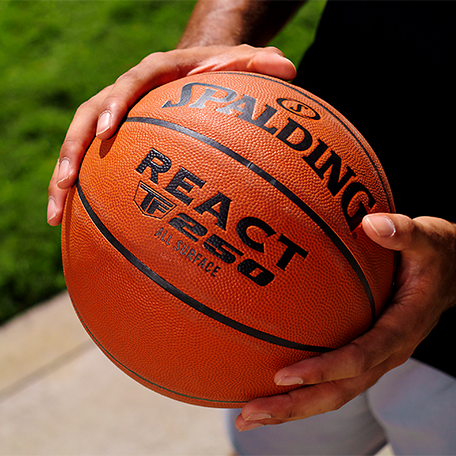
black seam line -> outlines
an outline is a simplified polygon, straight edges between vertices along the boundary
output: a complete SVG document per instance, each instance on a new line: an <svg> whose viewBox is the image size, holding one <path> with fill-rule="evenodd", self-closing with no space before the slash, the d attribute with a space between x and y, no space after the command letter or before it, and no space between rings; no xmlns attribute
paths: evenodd
<svg viewBox="0 0 456 456"><path fill-rule="evenodd" d="M376 318L376 311L374 298L368 281L361 267L347 246L324 220L300 198L284 185L268 173L234 151L212 139L205 136L198 132L174 123L158 119L143 117L129 117L124 122L129 122L144 123L162 127L176 131L191 137L204 143L216 149L235 160L263 179L279 191L301 209L313 222L319 226L346 259L357 275L364 289L368 299L370 307L372 326Z"/></svg>
<svg viewBox="0 0 456 456"><path fill-rule="evenodd" d="M108 242L132 264L136 268L162 288L177 298L197 311L225 325L245 334L272 344L298 350L323 353L331 350L330 348L303 344L298 343L272 335L243 324L224 315L208 307L179 289L163 278L142 262L120 242L117 239L103 223L90 205L81 187L79 179L76 184L79 197L90 218Z"/></svg>
<svg viewBox="0 0 456 456"><path fill-rule="evenodd" d="M126 366L117 359L109 352L106 349L95 337L88 327L86 325L82 317L73 302L74 308L82 324L87 332L92 338L96 343L99 348L110 358L129 372L137 377L153 386L176 395L190 399L192 399L207 402L223 404L243 404L247 401L234 401L211 399L197 397L178 392L153 382L135 372Z"/></svg>
<svg viewBox="0 0 456 456"><path fill-rule="evenodd" d="M279 80L257 74L252 74L248 73L244 75L247 76L274 82L278 84L286 87L293 90L308 99L317 104L323 109L327 112L339 122L355 140L365 153L375 170L380 180L385 195L388 195L385 184L380 173L376 164L373 159L360 140L343 120L326 106L305 92L296 87L289 84L284 81ZM239 73L233 72L212 72L215 74L237 74ZM388 197L387 199L388 207L390 212L394 212Z"/></svg>

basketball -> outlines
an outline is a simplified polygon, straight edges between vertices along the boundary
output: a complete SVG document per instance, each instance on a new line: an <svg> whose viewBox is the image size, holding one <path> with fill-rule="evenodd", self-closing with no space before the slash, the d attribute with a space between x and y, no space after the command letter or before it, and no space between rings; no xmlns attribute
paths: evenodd
<svg viewBox="0 0 456 456"><path fill-rule="evenodd" d="M113 138L103 141L95 139L83 159L78 180L67 199L62 228L62 249L65 280L77 315L92 339L110 360L139 383L163 395L192 404L226 408L240 407L251 399L283 393L295 387L276 386L273 375L282 367L345 345L372 327L389 297L394 273L395 255L371 241L360 226L364 215L375 212L394 212L394 204L387 178L373 150L351 123L325 101L289 83L262 75L237 72L217 72L195 75L169 83L151 91L132 108Z"/></svg>

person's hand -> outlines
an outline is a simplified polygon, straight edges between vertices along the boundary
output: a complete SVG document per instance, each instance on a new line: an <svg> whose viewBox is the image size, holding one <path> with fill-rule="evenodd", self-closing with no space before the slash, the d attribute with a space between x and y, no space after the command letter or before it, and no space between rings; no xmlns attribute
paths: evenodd
<svg viewBox="0 0 456 456"><path fill-rule="evenodd" d="M388 371L405 362L412 354L417 345L425 338L436 324L444 311L456 304L456 225L441 219L429 217L420 217L413 220L403 215L373 214L364 218L363 227L367 235L376 242L386 248L400 251L400 261L397 274L395 292L391 301L372 329L349 344L341 348L281 369L275 376L275 382L279 385L302 385L302 387L282 395L256 399L247 403L236 420L236 426L241 431L246 431L262 425L271 425L304 418L337 409L366 390Z"/></svg>
<svg viewBox="0 0 456 456"><path fill-rule="evenodd" d="M143 95L154 88L167 82L189 75L203 72L229 70L255 72L277 77L286 80L294 79L296 70L292 62L285 58L280 50L272 47L256 48L246 45L238 46L212 46L173 50L165 53L155 53L150 55L122 76L112 85L106 88L79 107L70 126L60 152L60 156L49 185L49 201L47 211L48 224L55 226L61 222L65 200L70 187L75 183L81 161L85 152L95 135L102 139L108 139L113 135L130 107Z"/></svg>

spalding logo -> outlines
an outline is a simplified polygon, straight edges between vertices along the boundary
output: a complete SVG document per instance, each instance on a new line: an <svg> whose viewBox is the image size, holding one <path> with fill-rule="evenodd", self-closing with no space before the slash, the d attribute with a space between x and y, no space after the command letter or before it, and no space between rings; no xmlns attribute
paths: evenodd
<svg viewBox="0 0 456 456"><path fill-rule="evenodd" d="M314 109L307 105L299 101L292 99L280 98L276 101L281 107L290 112L301 117L308 118L314 120L320 120L320 116Z"/></svg>

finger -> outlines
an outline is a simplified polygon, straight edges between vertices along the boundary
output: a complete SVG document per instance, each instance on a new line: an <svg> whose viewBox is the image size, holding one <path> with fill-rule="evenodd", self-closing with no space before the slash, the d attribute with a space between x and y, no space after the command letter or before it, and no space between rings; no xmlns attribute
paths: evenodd
<svg viewBox="0 0 456 456"><path fill-rule="evenodd" d="M428 322L424 324L423 319L417 316L417 307L422 307L412 292L405 293L397 292L378 320L371 329L348 344L338 349L307 359L286 367L277 372L274 379L277 385L282 386L317 384L344 379L350 379L361 375L382 364L390 369L399 365L406 361L420 341L425 337L438 318L438 312L427 317Z"/></svg>
<svg viewBox="0 0 456 456"><path fill-rule="evenodd" d="M404 329L402 325L396 323L395 319L386 317L384 322L379 320L374 328L345 346L333 351L295 363L278 371L273 379L277 385L284 386L319 384L338 380L355 378L365 373L384 362L403 347L403 342L406 337L402 333ZM398 361L398 365L406 360L407 356Z"/></svg>
<svg viewBox="0 0 456 456"><path fill-rule="evenodd" d="M289 421L302 419L338 409L374 385L383 375L394 367L403 363L408 358L398 352L398 356L391 356L383 362L368 370L362 374L352 378L347 378L311 385L307 385L280 395L255 399L247 403L243 408L241 413L236 420L236 425L240 431L246 431L262 425L278 424Z"/></svg>
<svg viewBox="0 0 456 456"><path fill-rule="evenodd" d="M96 135L101 139L109 139L115 132L130 108L137 102L137 100L154 88L165 83L186 75L188 68L193 68L196 63L193 58L185 57L179 49L165 53L155 53L150 55L145 58L137 65L119 77L109 91L98 109L99 114L96 130Z"/></svg>
<svg viewBox="0 0 456 456"><path fill-rule="evenodd" d="M339 400L336 398L333 404L333 401L339 392L335 393L337 388L337 384L326 384L324 385L303 387L285 394L252 400L244 406L240 415L236 418L235 424L239 431L246 431L258 427L258 425L275 425L290 421L302 419L329 411L338 409Z"/></svg>
<svg viewBox="0 0 456 456"><path fill-rule="evenodd" d="M425 304L431 299L435 299L449 307L452 303L452 292L447 292L447 300L442 300L442 293L438 296L432 297L432 293L443 292L445 291L444 283L451 287L454 282L452 278L454 261L456 257L454 246L454 240L456 236L456 225L439 218L429 217L419 217L414 219L398 214L370 214L363 219L363 228L366 233L373 241L386 248L396 250L401 252L399 269L396 278L398 288L408 282L407 290L412 289L417 293L426 288L427 299L421 299L417 301ZM435 286L438 282L441 286Z"/></svg>
<svg viewBox="0 0 456 456"><path fill-rule="evenodd" d="M79 167L85 152L94 138L99 109L101 102L109 91L111 87L107 87L98 94L80 106L76 112L72 122L71 123L60 151L58 172L56 179L56 185L51 190L50 195L54 197L54 190L57 186L61 189L68 189L74 184L78 173Z"/></svg>
<svg viewBox="0 0 456 456"><path fill-rule="evenodd" d="M275 47L257 48L247 45L236 46L238 47L225 48L225 52L220 52L214 55L210 55L203 60L188 73L193 74L211 71L244 71L263 74L286 80L294 79L296 75L296 69L293 63L285 57L281 51Z"/></svg>
<svg viewBox="0 0 456 456"><path fill-rule="evenodd" d="M107 139L112 136L130 108L135 104L137 100L154 88L187 75L208 57L220 52L228 47L210 47L208 48L196 48L189 50L174 50L164 53L158 52L151 54L145 58L137 65L119 77L103 101L99 109L100 114L95 134L101 139Z"/></svg>
<svg viewBox="0 0 456 456"><path fill-rule="evenodd" d="M296 67L290 60L286 58L280 50L276 48L270 47L261 52L256 54L246 69L253 72L260 73L276 77L285 80L291 80L295 78L297 73Z"/></svg>
<svg viewBox="0 0 456 456"><path fill-rule="evenodd" d="M255 399L244 406L241 413L236 419L235 424L240 431L246 431L262 425L273 425L285 422L302 419L338 409L370 387L388 370L387 366L380 365L359 377L351 379L346 379L314 385L308 385L281 395Z"/></svg>
<svg viewBox="0 0 456 456"><path fill-rule="evenodd" d="M86 151L94 137L98 113L97 109L109 88L109 87L79 107L69 128L66 136L61 148L59 158L49 185L48 194L48 200L47 217L49 225L56 226L61 222L66 196L70 188L75 182L77 177L80 164Z"/></svg>
<svg viewBox="0 0 456 456"><path fill-rule="evenodd" d="M59 161L57 161L49 186L48 198L47 217L48 224L52 226L56 226L61 223L64 205L67 194L69 190L67 189L61 189L57 186L57 182L59 167Z"/></svg>
<svg viewBox="0 0 456 456"><path fill-rule="evenodd" d="M364 217L363 222L363 229L370 238L383 247L404 253L413 252L422 255L427 255L429 251L434 250L435 243L434 241L435 237L441 238L441 232L447 231L449 223L440 219L428 217L420 217L413 219L401 214L371 214Z"/></svg>

